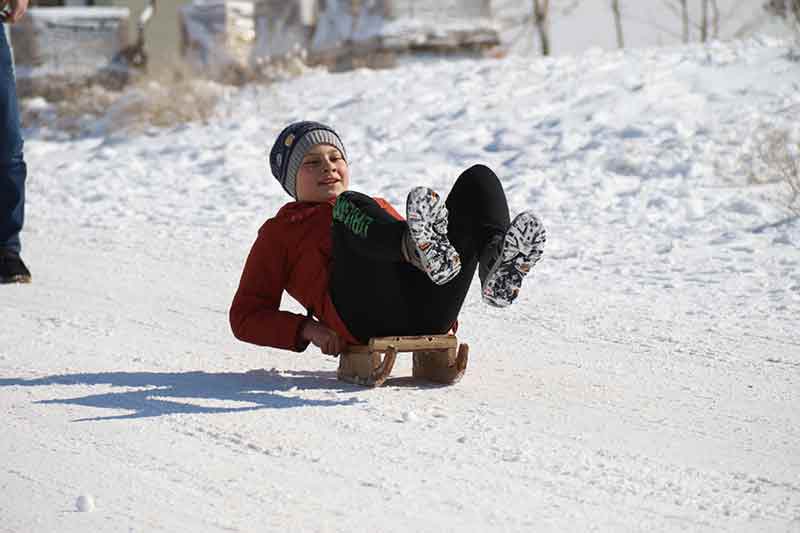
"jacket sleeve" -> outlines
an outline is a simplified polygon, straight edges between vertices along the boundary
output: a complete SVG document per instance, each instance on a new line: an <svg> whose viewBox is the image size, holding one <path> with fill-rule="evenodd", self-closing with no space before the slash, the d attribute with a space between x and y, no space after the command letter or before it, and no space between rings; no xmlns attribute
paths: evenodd
<svg viewBox="0 0 800 533"><path fill-rule="evenodd" d="M229 318L232 331L236 338L245 342L300 352L305 350L309 343L300 339L300 329L306 319L305 316L278 309L289 276L286 246L270 231L268 224L263 227L251 249L229 312Z"/></svg>
<svg viewBox="0 0 800 533"><path fill-rule="evenodd" d="M389 202L382 198L374 198L378 204L394 218L397 220L404 221L404 217L399 214Z"/></svg>

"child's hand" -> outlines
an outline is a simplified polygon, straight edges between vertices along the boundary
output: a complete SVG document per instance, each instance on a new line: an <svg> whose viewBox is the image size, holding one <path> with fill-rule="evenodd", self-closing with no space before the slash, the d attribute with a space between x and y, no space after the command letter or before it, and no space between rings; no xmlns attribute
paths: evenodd
<svg viewBox="0 0 800 533"><path fill-rule="evenodd" d="M316 321L312 320L307 320L304 324L301 330L301 337L305 340L311 342L321 350L323 354L337 356L346 348L346 343L335 331Z"/></svg>

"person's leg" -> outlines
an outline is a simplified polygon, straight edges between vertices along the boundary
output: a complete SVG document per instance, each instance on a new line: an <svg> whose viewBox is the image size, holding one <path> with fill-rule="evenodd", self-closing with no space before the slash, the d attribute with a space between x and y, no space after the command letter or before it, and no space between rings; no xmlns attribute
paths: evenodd
<svg viewBox="0 0 800 533"><path fill-rule="evenodd" d="M418 334L435 333L445 333L457 319L478 265L480 256L490 239L503 235L510 225L508 205L501 182L493 171L484 165L475 165L463 172L455 182L446 200L448 212L448 238L458 252L461 259L461 271L452 281L440 286L429 284L425 285L415 284L407 292L411 305L415 310L412 320L412 327Z"/></svg>
<svg viewBox="0 0 800 533"><path fill-rule="evenodd" d="M332 300L339 314L354 336L364 342L379 336L439 334L447 333L456 320L477 265L476 253L472 252L469 265L450 281L441 285L434 283L427 274L404 259L401 250L408 227L406 222L396 220L384 210L370 197L353 191L341 194L334 207L334 221L332 229L333 257L330 286ZM468 177L457 180L456 196L470 197L474 194L483 194L484 188L463 183L467 181L481 182ZM467 208L457 198L453 204L468 219ZM456 235L465 240L459 231L472 231L470 223L456 230Z"/></svg>
<svg viewBox="0 0 800 533"><path fill-rule="evenodd" d="M25 186L27 171L23 156L23 144L17 102L12 55L5 31L0 31L0 249L19 253L21 246L19 236L24 220Z"/></svg>
<svg viewBox="0 0 800 533"><path fill-rule="evenodd" d="M19 235L23 225L24 215L26 166L23 157L23 142L19 120L12 54L4 27L0 31L0 283L26 283L31 281L30 273L19 255L21 247Z"/></svg>
<svg viewBox="0 0 800 533"><path fill-rule="evenodd" d="M498 307L508 306L516 299L525 277L542 256L546 235L543 225L536 215L530 211L523 211L510 221L506 197L499 179L489 168L482 165L475 165L463 173L455 184L447 201L447 207L450 212L449 229L449 238L461 256L465 271L471 281L476 265L478 265L483 300L490 305Z"/></svg>
<svg viewBox="0 0 800 533"><path fill-rule="evenodd" d="M457 318L475 273L481 252L490 238L504 233L510 224L506 199L499 179L487 166L475 165L458 177L446 201L448 212L448 237L461 256L461 272L444 285L436 285L421 271L403 260L399 252L407 224L395 220L368 196L350 191L340 196L337 205L342 204L341 212L360 211L361 215L349 215L355 231L341 221L333 221L333 265L331 281L331 292L334 305L353 334L363 341L375 336L440 334L448 331ZM360 229L364 226L359 220L366 220L369 228L365 236Z"/></svg>
<svg viewBox="0 0 800 533"><path fill-rule="evenodd" d="M409 303L408 287L417 284L433 284L424 273L404 260L401 253L401 243L407 228L406 222L395 219L370 197L354 191L347 191L339 196L334 207L334 220L332 228L333 256L330 285L331 297L337 311L354 336L364 342L375 336L404 335L413 334L409 328L412 307Z"/></svg>
<svg viewBox="0 0 800 533"><path fill-rule="evenodd" d="M485 165L474 165L462 173L454 184L447 198L446 203L449 214L448 229L448 236L464 262L477 261L484 247L493 236L503 235L510 225L510 219L507 201L501 182L495 173Z"/></svg>

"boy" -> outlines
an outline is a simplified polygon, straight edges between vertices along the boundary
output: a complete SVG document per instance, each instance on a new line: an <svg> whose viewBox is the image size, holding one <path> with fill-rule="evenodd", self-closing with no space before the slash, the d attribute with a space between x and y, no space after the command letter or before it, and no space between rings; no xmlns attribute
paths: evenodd
<svg viewBox="0 0 800 533"><path fill-rule="evenodd" d="M419 186L408 193L405 221L386 201L349 190L350 175L345 148L338 134L331 127L315 122L300 122L287 126L278 137L268 157L273 175L296 201L288 203L263 225L248 257L229 315L234 336L246 342L302 352L311 342L327 355L338 355L350 344L363 344L375 336L442 334L453 329L476 268L481 280L483 299L492 306L504 307L514 302L524 277L541 257L546 234L537 217L524 211L511 222L505 195L496 174L482 164L471 167L458 178L444 203L433 190ZM308 310L305 316L278 309L284 290Z"/></svg>

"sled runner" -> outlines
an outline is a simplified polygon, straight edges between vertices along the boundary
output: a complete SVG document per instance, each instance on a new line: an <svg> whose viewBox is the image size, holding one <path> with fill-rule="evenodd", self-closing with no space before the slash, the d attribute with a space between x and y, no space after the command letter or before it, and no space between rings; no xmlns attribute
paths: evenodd
<svg viewBox="0 0 800 533"><path fill-rule="evenodd" d="M392 370L398 353L405 352L413 352L413 377L444 384L453 384L459 381L466 370L469 349L467 344L459 344L455 335L377 337L371 339L368 345L353 345L348 347L346 352L341 354L337 374L338 379L352 383L373 387L381 386L389 376Z"/></svg>

